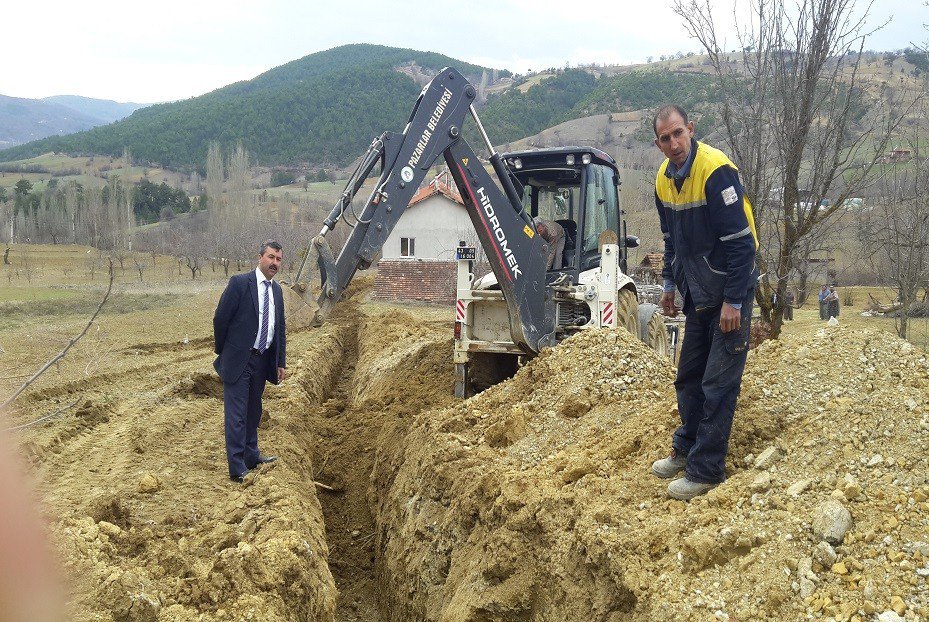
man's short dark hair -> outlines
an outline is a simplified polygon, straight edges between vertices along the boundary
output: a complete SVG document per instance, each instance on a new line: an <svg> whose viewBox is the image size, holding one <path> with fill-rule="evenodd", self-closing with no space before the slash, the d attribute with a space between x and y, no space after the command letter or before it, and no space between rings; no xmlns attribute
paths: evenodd
<svg viewBox="0 0 929 622"><path fill-rule="evenodd" d="M263 242L260 246L259 251L259 255L263 256L266 251L269 247L275 250L282 252L282 248L281 244L276 241L272 239L270 239Z"/></svg>
<svg viewBox="0 0 929 622"><path fill-rule="evenodd" d="M688 116L686 111L677 104L668 104L660 106L653 119L653 130L657 138L657 120L666 120L672 113L676 113L680 115L685 125L688 123Z"/></svg>

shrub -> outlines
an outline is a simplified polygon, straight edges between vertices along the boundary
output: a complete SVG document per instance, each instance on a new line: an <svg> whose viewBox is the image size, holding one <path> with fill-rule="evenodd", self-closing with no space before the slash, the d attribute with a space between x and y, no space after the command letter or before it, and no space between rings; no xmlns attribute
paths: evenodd
<svg viewBox="0 0 929 622"><path fill-rule="evenodd" d="M287 171L277 170L271 174L271 186L276 187L288 185L294 182L296 178L294 174Z"/></svg>

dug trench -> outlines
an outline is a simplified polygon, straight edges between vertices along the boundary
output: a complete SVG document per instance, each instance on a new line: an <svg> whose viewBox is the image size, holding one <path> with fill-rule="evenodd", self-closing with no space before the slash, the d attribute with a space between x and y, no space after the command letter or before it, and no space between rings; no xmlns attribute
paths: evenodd
<svg viewBox="0 0 929 622"><path fill-rule="evenodd" d="M324 402L308 411L308 424L314 430L313 459L317 493L323 508L329 552L328 560L339 594L335 617L339 622L387 620L390 599L384 592L377 573L381 563L380 541L373 511L377 492L373 487L372 474L376 456L399 456L405 430L422 409L452 404L453 375L449 361L451 343L449 322L424 322L401 310L368 315L357 315L357 321L347 330L338 362L338 379Z"/></svg>

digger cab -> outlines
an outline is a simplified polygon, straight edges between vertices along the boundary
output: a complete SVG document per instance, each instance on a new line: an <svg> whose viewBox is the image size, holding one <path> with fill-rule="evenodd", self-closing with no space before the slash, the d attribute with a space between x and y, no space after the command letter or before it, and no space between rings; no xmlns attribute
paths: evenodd
<svg viewBox="0 0 929 622"><path fill-rule="evenodd" d="M618 188L620 180L615 160L607 153L591 147L558 147L501 154L502 158L521 185L523 208L533 216L558 223L564 231L564 251L554 262L553 272L572 274L572 281L577 283L580 274L599 266L601 258L600 250L603 243L619 244L621 270L627 273L627 248L637 246L637 239L628 237L619 198Z"/></svg>

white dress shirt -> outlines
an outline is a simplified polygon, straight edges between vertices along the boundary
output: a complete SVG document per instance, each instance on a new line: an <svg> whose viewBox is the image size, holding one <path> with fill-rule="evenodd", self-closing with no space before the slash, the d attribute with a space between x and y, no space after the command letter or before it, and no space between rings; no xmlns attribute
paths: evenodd
<svg viewBox="0 0 929 622"><path fill-rule="evenodd" d="M261 326L265 312L269 312L268 330L266 348L270 348L273 339L275 326L275 307L273 291L270 281L264 275L258 267L255 271L257 281L258 301L259 317L258 330L253 347L258 350L261 333ZM268 310L264 309L264 294L266 288L268 291ZM266 280L269 284L268 286L263 285Z"/></svg>

